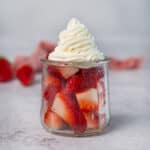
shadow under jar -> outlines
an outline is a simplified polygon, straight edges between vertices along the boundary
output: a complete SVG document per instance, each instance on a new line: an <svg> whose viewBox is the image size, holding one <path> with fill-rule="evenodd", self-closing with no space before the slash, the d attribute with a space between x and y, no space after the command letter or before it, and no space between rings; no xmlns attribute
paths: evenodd
<svg viewBox="0 0 150 150"><path fill-rule="evenodd" d="M106 58L103 60L98 62L92 63L77 63L65 62L51 61L44 59L41 60L43 64L42 83L42 98L41 117L41 121L43 126L47 131L58 134L62 135L73 136L85 136L97 134L102 133L109 123L110 117L109 103L108 72L108 59Z"/></svg>

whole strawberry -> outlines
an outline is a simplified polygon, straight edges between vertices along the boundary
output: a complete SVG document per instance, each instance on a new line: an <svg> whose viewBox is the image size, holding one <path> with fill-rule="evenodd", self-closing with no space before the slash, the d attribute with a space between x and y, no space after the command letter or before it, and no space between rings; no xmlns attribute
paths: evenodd
<svg viewBox="0 0 150 150"><path fill-rule="evenodd" d="M19 66L16 70L16 75L17 79L21 82L22 85L27 86L31 85L33 83L34 79L35 73L32 67L28 64L26 64Z"/></svg>
<svg viewBox="0 0 150 150"><path fill-rule="evenodd" d="M4 57L0 56L0 82L6 82L12 80L14 76L13 73L13 69L11 63Z"/></svg>

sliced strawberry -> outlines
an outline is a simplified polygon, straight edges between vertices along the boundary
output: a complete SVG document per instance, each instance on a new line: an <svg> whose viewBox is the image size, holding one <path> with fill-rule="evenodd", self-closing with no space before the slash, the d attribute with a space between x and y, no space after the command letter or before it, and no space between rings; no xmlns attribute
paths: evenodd
<svg viewBox="0 0 150 150"><path fill-rule="evenodd" d="M48 101L51 106L53 102L56 95L58 91L58 89L53 85L48 85L45 89L43 94L44 100L47 100Z"/></svg>
<svg viewBox="0 0 150 150"><path fill-rule="evenodd" d="M83 69L81 70L83 78L88 79L86 80L90 83L88 84L92 86L90 87L96 88L97 86L97 82L99 79L104 77L104 71L102 67L96 67L88 69Z"/></svg>
<svg viewBox="0 0 150 150"><path fill-rule="evenodd" d="M73 75L67 82L67 88L72 91L76 93L83 92L91 88L96 88L97 86L98 80L103 77L104 73L103 75L103 71L101 67L96 67L98 68L85 69L81 69L81 71L77 74Z"/></svg>
<svg viewBox="0 0 150 150"><path fill-rule="evenodd" d="M92 102L98 103L98 94L97 89L93 88L91 88L87 90L86 91L81 93L77 93L76 96L78 100L83 100L81 99L87 100L94 101Z"/></svg>
<svg viewBox="0 0 150 150"><path fill-rule="evenodd" d="M58 78L58 77L51 74L50 74L46 77L44 77L44 81L43 82L45 83L43 83L45 87L49 85L53 85L59 90L64 86L64 82L65 82L62 78Z"/></svg>
<svg viewBox="0 0 150 150"><path fill-rule="evenodd" d="M67 89L74 92L75 93L83 92L83 91L87 90L90 86L88 80L84 78L83 77L81 74L79 74L72 76L67 82L66 87Z"/></svg>
<svg viewBox="0 0 150 150"><path fill-rule="evenodd" d="M48 41L42 40L39 42L39 47L48 52L49 53L53 51L55 49L56 45L56 44Z"/></svg>
<svg viewBox="0 0 150 150"><path fill-rule="evenodd" d="M78 99L78 102L81 110L84 111L88 112L89 111L98 111L98 103L94 101L85 99Z"/></svg>
<svg viewBox="0 0 150 150"><path fill-rule="evenodd" d="M54 99L56 94L65 86L65 82L62 78L58 78L58 77L51 74L49 74L46 78L45 76L43 83L44 81L43 86L44 91L43 95L44 99L48 100L49 104L52 105Z"/></svg>
<svg viewBox="0 0 150 150"><path fill-rule="evenodd" d="M49 127L53 129L62 129L66 128L67 125L66 124L57 114L49 110L45 113L44 119L44 123L45 123L47 127Z"/></svg>
<svg viewBox="0 0 150 150"><path fill-rule="evenodd" d="M22 65L16 69L16 75L17 79L21 82L22 85L27 86L32 84L34 80L35 74L34 70L33 69L30 65L26 64L25 64L23 65Z"/></svg>
<svg viewBox="0 0 150 150"><path fill-rule="evenodd" d="M12 65L11 64L6 58L2 57L0 57L0 82L4 82L12 80L14 76L13 71Z"/></svg>
<svg viewBox="0 0 150 150"><path fill-rule="evenodd" d="M87 122L87 128L90 129L95 129L99 128L99 117L98 113L92 112L84 112L85 117Z"/></svg>
<svg viewBox="0 0 150 150"><path fill-rule="evenodd" d="M55 99L52 106L52 110L58 114L74 131L76 133L84 132L86 129L86 121L84 116L77 102L76 96L71 92L67 90L64 90L62 91L56 95Z"/></svg>
<svg viewBox="0 0 150 150"><path fill-rule="evenodd" d="M55 46L55 44L45 41L40 41L33 53L30 57L31 59L31 63L34 69L34 70L39 71L43 70L42 69L42 64L40 60L42 58L46 58L48 54L54 50Z"/></svg>
<svg viewBox="0 0 150 150"><path fill-rule="evenodd" d="M59 78L63 78L61 74L58 70L56 66L48 65L47 69L48 73L54 76Z"/></svg>
<svg viewBox="0 0 150 150"><path fill-rule="evenodd" d="M95 111L98 112L98 108L99 104L98 104L99 102L98 97L98 93L96 89L92 88L84 92L76 94L77 100L81 110L87 112L91 111Z"/></svg>
<svg viewBox="0 0 150 150"><path fill-rule="evenodd" d="M60 72L64 79L68 79L69 78L73 75L77 73L79 70L78 68L70 67L59 67L58 70Z"/></svg>

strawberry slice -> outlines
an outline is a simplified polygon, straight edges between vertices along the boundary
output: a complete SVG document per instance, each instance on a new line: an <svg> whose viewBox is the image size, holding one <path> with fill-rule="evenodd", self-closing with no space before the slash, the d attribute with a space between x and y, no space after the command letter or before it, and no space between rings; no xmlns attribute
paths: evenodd
<svg viewBox="0 0 150 150"><path fill-rule="evenodd" d="M100 67L96 67L98 68L83 69L77 74L73 75L67 82L67 89L68 89L76 93L84 92L85 91L91 88L96 88L97 86L97 84L98 80L104 76L103 69Z"/></svg>
<svg viewBox="0 0 150 150"><path fill-rule="evenodd" d="M51 106L53 102L56 95L58 91L58 89L53 85L48 85L44 91L43 96L45 101L46 99L48 101Z"/></svg>
<svg viewBox="0 0 150 150"><path fill-rule="evenodd" d="M92 88L84 92L80 93L78 93L76 94L77 100L81 110L87 112L91 111L95 111L98 112L98 105L99 107L98 101L99 103L98 98L98 93L96 89Z"/></svg>
<svg viewBox="0 0 150 150"><path fill-rule="evenodd" d="M46 77L44 77L44 79L43 83L44 81L43 86L45 86L45 87L49 85L53 85L59 90L63 87L65 83L63 82L65 82L62 78L58 78L58 77L51 74L50 74Z"/></svg>
<svg viewBox="0 0 150 150"><path fill-rule="evenodd" d="M82 99L78 99L78 103L80 107L81 110L85 112L94 111L98 111L98 103L92 100Z"/></svg>
<svg viewBox="0 0 150 150"><path fill-rule="evenodd" d="M33 69L30 65L26 64L19 66L16 70L16 76L18 80L19 80L22 85L27 86L32 84L34 80L35 74L35 73Z"/></svg>
<svg viewBox="0 0 150 150"><path fill-rule="evenodd" d="M99 79L104 77L104 71L102 67L96 67L88 69L83 69L81 70L83 78L88 79L86 80L90 83L88 84L92 86L90 87L96 88L97 87L97 83Z"/></svg>
<svg viewBox="0 0 150 150"><path fill-rule="evenodd" d="M51 75L49 75L46 77L44 79L43 87L45 88L44 91L43 95L44 99L48 100L49 104L52 105L54 99L56 94L64 87L65 83L65 81L63 79L59 78L56 76L49 74Z"/></svg>
<svg viewBox="0 0 150 150"><path fill-rule="evenodd" d="M56 96L52 106L52 110L60 116L74 131L74 132L78 134L79 133L84 132L86 129L86 121L84 116L77 102L76 96L71 92L65 89L66 90L62 90L60 93L59 92Z"/></svg>
<svg viewBox="0 0 150 150"><path fill-rule="evenodd" d="M4 82L12 80L14 76L13 71L12 65L11 64L6 58L2 57L0 57L0 82Z"/></svg>
<svg viewBox="0 0 150 150"><path fill-rule="evenodd" d="M69 78L73 75L77 73L79 70L78 68L70 67L59 67L58 70L60 72L64 79L68 79Z"/></svg>
<svg viewBox="0 0 150 150"><path fill-rule="evenodd" d="M66 128L67 125L66 124L58 115L50 110L48 110L45 114L44 119L44 123L45 123L47 127L49 127L53 129L62 129Z"/></svg>
<svg viewBox="0 0 150 150"><path fill-rule="evenodd" d="M89 88L90 88L90 86L88 80L85 78L83 78L82 74L78 74L73 76L69 79L68 80L66 86L67 89L75 93L78 93L83 92Z"/></svg>
<svg viewBox="0 0 150 150"><path fill-rule="evenodd" d="M98 113L92 112L84 112L85 117L87 122L87 128L90 129L95 129L99 128L100 124L99 126L99 117Z"/></svg>
<svg viewBox="0 0 150 150"><path fill-rule="evenodd" d="M54 76L59 78L63 78L61 74L58 70L56 66L48 65L47 69L48 73Z"/></svg>

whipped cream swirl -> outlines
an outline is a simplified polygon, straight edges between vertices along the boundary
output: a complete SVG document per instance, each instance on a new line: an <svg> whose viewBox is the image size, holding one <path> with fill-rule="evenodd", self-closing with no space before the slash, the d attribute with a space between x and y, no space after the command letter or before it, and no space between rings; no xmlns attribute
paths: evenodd
<svg viewBox="0 0 150 150"><path fill-rule="evenodd" d="M49 54L49 55L48 59L51 60L58 61L62 61L67 62L65 61L78 62L91 61L93 62L104 59L104 57L103 53L99 51L95 43L94 37L89 33L87 28L76 19L73 18L68 24L67 27L67 29L63 31L59 34L59 41L57 46L53 52Z"/></svg>

